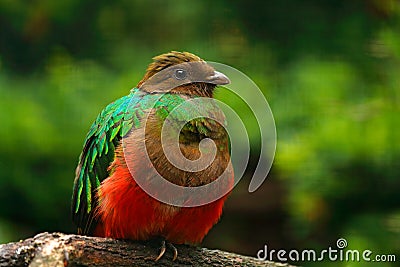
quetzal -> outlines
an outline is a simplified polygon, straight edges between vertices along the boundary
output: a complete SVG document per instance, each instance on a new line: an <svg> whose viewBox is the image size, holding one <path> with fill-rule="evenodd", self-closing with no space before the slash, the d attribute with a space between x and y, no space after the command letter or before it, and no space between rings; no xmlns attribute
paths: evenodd
<svg viewBox="0 0 400 267"><path fill-rule="evenodd" d="M201 97L212 98L216 86L230 83L229 79L197 56L187 52L173 51L153 58L153 62L149 65L143 78L129 94L111 103L100 113L87 134L76 171L72 200L72 216L80 234L135 240L149 240L155 238L162 238L161 251L156 260L163 256L167 244L174 248L174 260L178 253L173 244L199 244L212 226L219 220L227 194L212 202L201 206L185 207L176 206L161 202L146 193L136 182L135 177L140 177L149 182L153 180L154 169L165 179L177 185L187 187L195 187L211 183L227 170L229 183L233 183L233 172L230 161L229 138L224 126L210 118L195 118L185 123L179 133L179 147L184 157L190 160L196 160L201 154L199 146L201 140L207 138L213 141L217 149L214 159L208 167L199 171L182 170L169 162L165 155L161 142L161 131L163 123L175 108L184 101ZM210 105L199 108L211 114L221 112ZM174 84L174 80L187 80L170 90L166 90L166 84ZM139 138L145 138L146 149L136 144ZM198 107L186 108L181 112L191 112ZM152 164L145 164L143 160L147 155ZM137 133L145 127L144 137ZM189 63L198 63L195 71ZM179 121L179 115L169 117Z"/></svg>

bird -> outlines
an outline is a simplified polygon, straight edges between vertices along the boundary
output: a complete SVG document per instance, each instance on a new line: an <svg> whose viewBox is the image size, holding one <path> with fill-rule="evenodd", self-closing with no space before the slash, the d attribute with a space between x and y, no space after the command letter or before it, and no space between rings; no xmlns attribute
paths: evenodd
<svg viewBox="0 0 400 267"><path fill-rule="evenodd" d="M230 146L228 133L223 124L226 123L223 113L213 103L191 104L177 112L172 112L182 103L196 99L214 99L214 93L217 87L230 83L229 78L224 74L215 70L212 66L198 56L188 52L171 51L153 58L141 80L129 93L106 106L97 117L87 134L75 173L71 206L72 220L76 224L78 234L133 240L149 240L161 238L160 252L155 260L159 260L164 254L167 247L172 247L174 261L178 254L175 244L199 244L210 230L220 219L224 203L231 190L234 179L234 175L230 157ZM209 203L196 206L183 206L164 202L148 194L138 182L139 177L145 183L151 183L155 178L156 172L166 180L181 187L194 188L212 183L225 172L227 179L221 186L224 194ZM182 169L169 161L162 143L162 126L169 119L172 128L177 128L178 147L185 159L193 162L202 156L201 141L212 140L216 148L215 156L210 164L201 170ZM182 122L184 116L197 112L209 114L209 117L198 117ZM191 196L186 197L181 203L191 202ZM146 156L151 164L145 163Z"/></svg>

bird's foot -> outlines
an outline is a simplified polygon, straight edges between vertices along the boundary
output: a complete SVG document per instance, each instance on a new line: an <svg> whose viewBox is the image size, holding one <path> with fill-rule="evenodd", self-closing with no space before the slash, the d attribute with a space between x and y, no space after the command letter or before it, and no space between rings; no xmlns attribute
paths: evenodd
<svg viewBox="0 0 400 267"><path fill-rule="evenodd" d="M157 261L162 258L166 251L167 247L167 246L173 250L173 257L172 261L175 261L178 255L178 252L176 247L171 243L167 241L163 240L161 242L160 252L158 256L156 257L155 261Z"/></svg>

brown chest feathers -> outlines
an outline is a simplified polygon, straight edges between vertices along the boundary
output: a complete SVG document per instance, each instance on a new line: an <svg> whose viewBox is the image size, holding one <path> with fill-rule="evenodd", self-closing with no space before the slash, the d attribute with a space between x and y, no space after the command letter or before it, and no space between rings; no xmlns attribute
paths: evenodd
<svg viewBox="0 0 400 267"><path fill-rule="evenodd" d="M194 187L207 184L215 180L222 175L226 168L230 168L229 140L226 130L218 123L213 122L206 127L210 130L205 134L200 128L211 121L207 120L189 122L190 127L184 127L179 133L175 134L167 132L162 137L162 130L163 122L152 112L145 123L141 123L143 128L145 125L145 149L143 145L143 131L137 130L132 131L123 142L123 149L119 149L117 152L120 162L127 163L130 167L134 166L135 170L133 175L147 175L148 168L154 168L165 179L177 185L188 187ZM145 164L147 155L150 160L152 167Z"/></svg>

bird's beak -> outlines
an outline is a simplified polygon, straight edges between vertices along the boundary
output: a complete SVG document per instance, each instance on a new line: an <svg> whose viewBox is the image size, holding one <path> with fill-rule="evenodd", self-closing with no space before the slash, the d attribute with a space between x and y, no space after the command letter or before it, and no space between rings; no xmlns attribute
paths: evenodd
<svg viewBox="0 0 400 267"><path fill-rule="evenodd" d="M220 72L216 71L214 71L213 75L208 77L207 82L212 84L219 85L225 85L230 83L230 81L228 77L224 74Z"/></svg>

